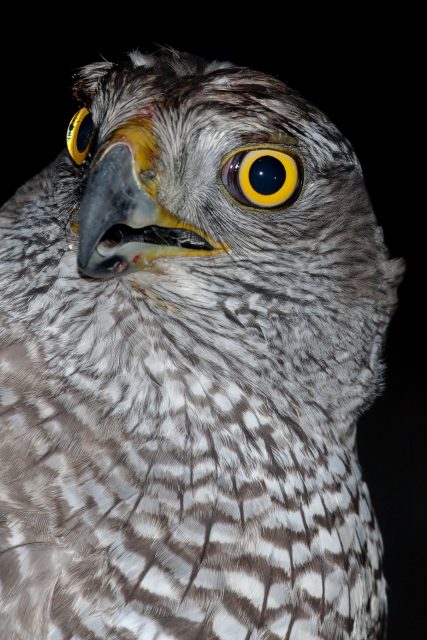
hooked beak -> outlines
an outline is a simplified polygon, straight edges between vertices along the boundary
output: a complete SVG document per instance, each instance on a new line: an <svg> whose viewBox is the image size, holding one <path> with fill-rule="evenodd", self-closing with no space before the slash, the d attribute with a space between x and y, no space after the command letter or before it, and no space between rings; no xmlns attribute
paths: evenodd
<svg viewBox="0 0 427 640"><path fill-rule="evenodd" d="M154 172L141 169L131 143L119 141L108 147L92 169L78 214L79 240L78 267L85 275L98 278L109 278L140 270L156 259L168 256L206 256L223 252L227 249L203 230L180 220L174 215L160 206L154 196L153 180Z"/></svg>

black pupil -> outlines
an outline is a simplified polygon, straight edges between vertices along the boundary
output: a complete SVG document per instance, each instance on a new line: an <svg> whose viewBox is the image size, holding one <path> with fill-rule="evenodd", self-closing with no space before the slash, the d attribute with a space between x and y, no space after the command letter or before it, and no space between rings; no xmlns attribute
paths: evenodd
<svg viewBox="0 0 427 640"><path fill-rule="evenodd" d="M76 144L78 152L82 153L86 150L90 143L93 130L93 123L91 115L88 113L84 118L81 123L78 130Z"/></svg>
<svg viewBox="0 0 427 640"><path fill-rule="evenodd" d="M276 158L269 155L265 155L254 161L249 171L249 180L252 187L256 192L262 195L270 195L275 193L284 185L286 178L286 171L282 163Z"/></svg>

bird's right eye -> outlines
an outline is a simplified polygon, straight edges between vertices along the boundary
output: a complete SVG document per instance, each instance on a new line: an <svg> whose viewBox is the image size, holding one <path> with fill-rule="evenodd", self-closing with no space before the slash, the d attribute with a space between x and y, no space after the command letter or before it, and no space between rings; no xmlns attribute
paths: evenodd
<svg viewBox="0 0 427 640"><path fill-rule="evenodd" d="M88 155L93 138L94 128L93 121L89 110L85 107L83 107L74 115L69 124L66 137L68 151L73 161L78 165L82 164Z"/></svg>

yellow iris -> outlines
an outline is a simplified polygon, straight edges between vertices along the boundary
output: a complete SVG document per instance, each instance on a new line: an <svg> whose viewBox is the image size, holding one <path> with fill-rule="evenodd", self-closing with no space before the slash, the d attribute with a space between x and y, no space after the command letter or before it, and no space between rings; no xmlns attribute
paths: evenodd
<svg viewBox="0 0 427 640"><path fill-rule="evenodd" d="M247 151L240 164L238 175L240 190L249 203L257 207L270 208L282 205L294 195L300 183L299 168L295 158L284 152L273 149L256 149ZM263 183L268 182L268 188L263 190ZM270 158L276 161L271 162Z"/></svg>
<svg viewBox="0 0 427 640"><path fill-rule="evenodd" d="M74 115L69 124L66 137L68 152L75 163L79 165L85 160L89 152L93 136L94 127L91 115L89 111L86 107L83 107Z"/></svg>

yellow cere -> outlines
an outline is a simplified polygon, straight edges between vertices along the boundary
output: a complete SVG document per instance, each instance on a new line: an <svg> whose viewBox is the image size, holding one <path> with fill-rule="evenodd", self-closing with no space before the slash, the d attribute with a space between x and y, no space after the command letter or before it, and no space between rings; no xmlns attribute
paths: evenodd
<svg viewBox="0 0 427 640"><path fill-rule="evenodd" d="M253 149L246 153L241 163L239 170L239 185L242 193L249 202L257 207L272 208L283 204L290 199L297 189L300 181L298 164L292 156L284 152L274 149L264 149ZM284 171L284 180L282 184L278 184L278 189L271 193L263 194L256 190L251 182L250 173L252 167L256 161L267 156L274 158L282 164Z"/></svg>
<svg viewBox="0 0 427 640"><path fill-rule="evenodd" d="M66 137L67 149L73 161L78 165L82 164L89 152L93 136L93 124L90 112L86 107L83 107L74 115L69 124Z"/></svg>
<svg viewBox="0 0 427 640"><path fill-rule="evenodd" d="M153 170L157 154L157 145L148 120L140 120L136 122L130 122L115 131L107 146L105 152L113 144L121 142L128 144L132 150L134 173L137 182L141 181L140 176L142 172ZM154 246L149 252L145 251L143 257L144 261L156 259L160 254L181 255L203 255L223 252L227 249L224 244L217 241L205 231L180 219L170 212L162 207L158 206L154 223L160 226L170 228L178 228L192 231L203 237L214 249L208 252L204 250L187 249L176 247L160 247ZM155 201L157 198L158 181L156 177L143 181L143 188Z"/></svg>
<svg viewBox="0 0 427 640"><path fill-rule="evenodd" d="M151 131L151 123L147 120L141 120L136 123L130 122L115 131L109 142L108 147L117 142L124 142L128 144L132 150L134 161L135 178L139 183L141 172L152 170L157 154L157 147L155 139ZM144 181L144 188L151 197L155 197L157 188L156 179Z"/></svg>

